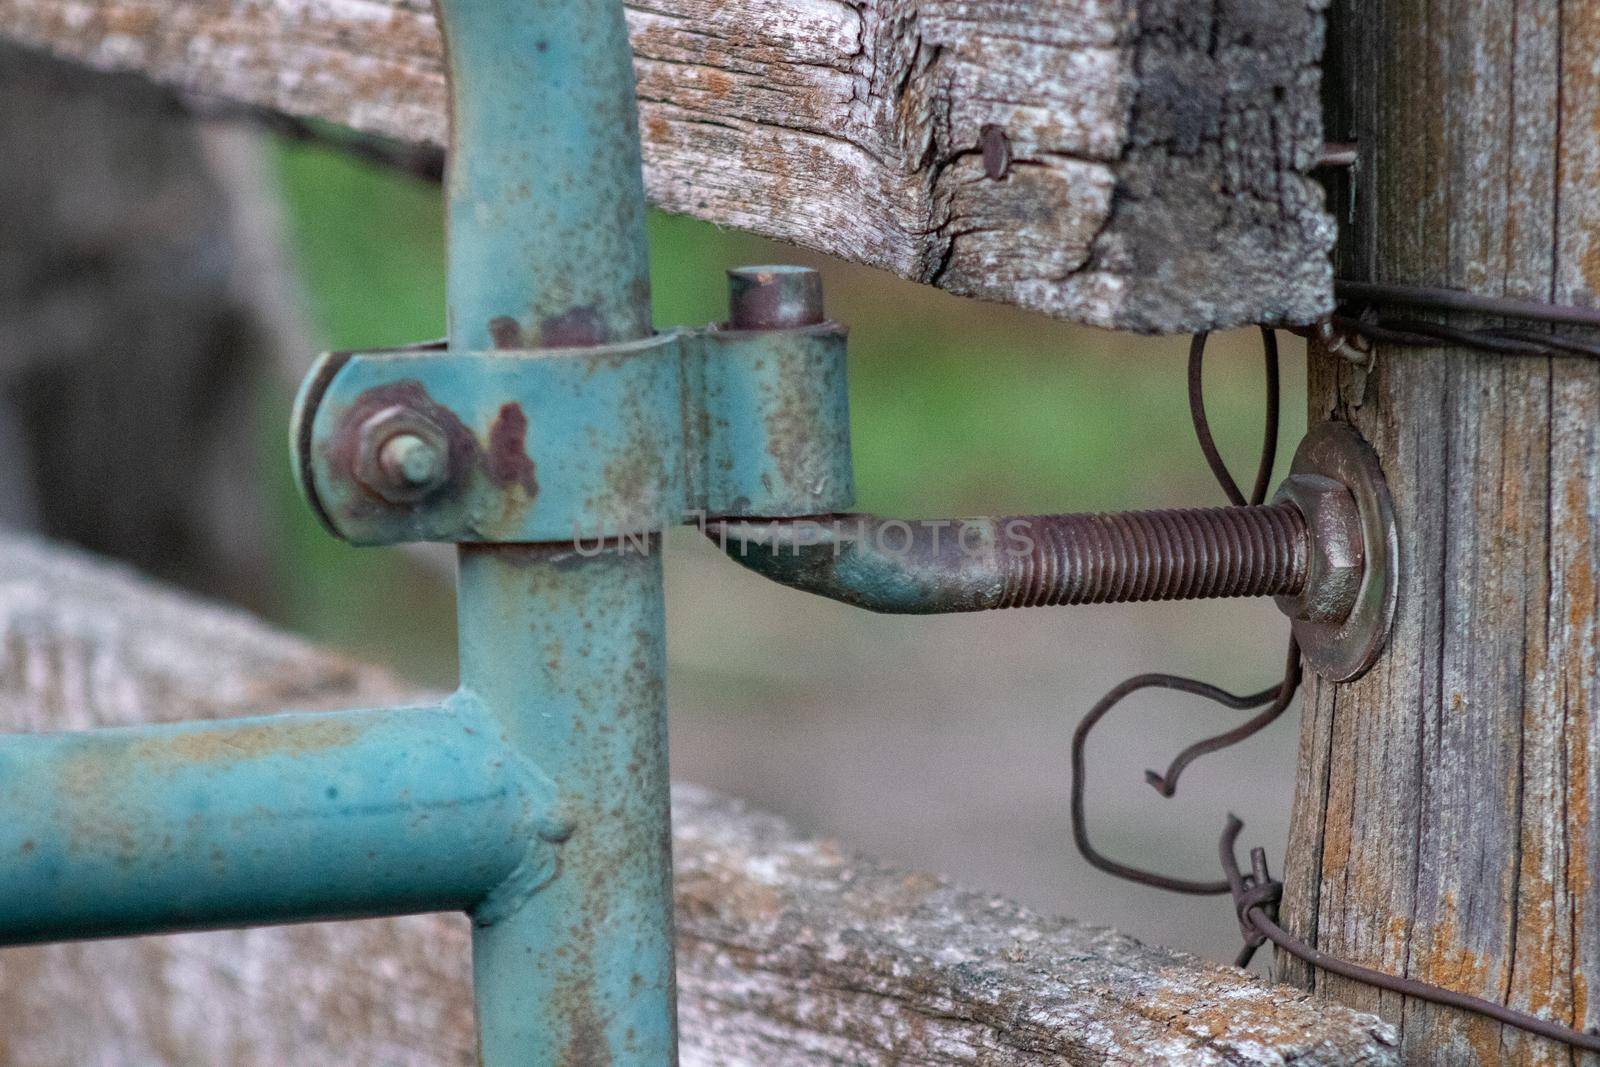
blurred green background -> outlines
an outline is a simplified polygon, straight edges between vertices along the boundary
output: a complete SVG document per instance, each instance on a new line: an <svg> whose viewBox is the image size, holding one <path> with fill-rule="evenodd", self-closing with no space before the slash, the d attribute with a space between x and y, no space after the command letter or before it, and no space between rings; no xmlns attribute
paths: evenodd
<svg viewBox="0 0 1600 1067"><path fill-rule="evenodd" d="M1191 670L1243 691L1263 687L1280 667L1285 626L1268 604L1144 605L921 620L879 619L762 584L678 534L668 564L674 774L728 791L898 862L934 869L1035 905L1218 957L1231 957L1236 936L1226 904L1165 897L1101 877L1073 854L1066 830L1065 749L1077 714L1124 674L1151 669ZM723 317L725 267L773 260L813 264L824 272L830 315L850 325L852 430L860 509L909 517L1221 504L1193 438L1184 389L1186 338L1149 339L1070 326L1035 314L960 298L689 219L652 212L649 224L657 324L703 323ZM377 346L440 337L443 325L443 224L439 189L313 146L282 144L273 147L306 314L323 348ZM297 498L280 456L290 388L278 381L264 391L261 413L281 623L434 687L454 684L454 645L448 557L344 547L324 534ZM1247 753L1222 755L1191 776L1183 801L1163 804L1138 782L1142 767L1163 765L1181 743L1235 722L1237 717L1169 696L1145 701L1103 732L1094 795L1104 843L1137 860L1208 876L1223 812L1235 803L1220 787L1229 774L1250 776L1259 790L1243 810L1254 837L1281 857L1294 756L1294 714ZM1259 343L1250 331L1215 339L1207 377L1210 412L1221 445L1247 483L1262 425ZM1304 431L1302 347L1286 343L1282 463Z"/></svg>

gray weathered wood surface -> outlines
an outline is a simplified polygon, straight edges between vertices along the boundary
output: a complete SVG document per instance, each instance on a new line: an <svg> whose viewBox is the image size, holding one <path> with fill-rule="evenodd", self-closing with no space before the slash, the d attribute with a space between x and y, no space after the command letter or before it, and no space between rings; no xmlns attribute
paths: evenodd
<svg viewBox="0 0 1600 1067"><path fill-rule="evenodd" d="M1302 759L1284 907L1288 925L1328 951L1585 1028L1600 1024L1600 671L1600 363L1582 359L1507 358L1457 350L1380 350L1370 376L1326 357L1312 357L1311 419L1344 418L1363 430L1382 458L1401 522L1403 586L1391 650L1370 675L1351 685L1311 684L1303 725ZM1355 276L1594 306L1600 293L1600 80L1594 61L1600 1L1543 4L1488 0L1441 6L1394 0L1356 0L1347 5L1344 84L1352 87L1348 134L1371 146L1341 271ZM1438 1064L1595 1062L1512 1029L1319 974L1316 988L1401 1023L1407 1061Z"/></svg>
<svg viewBox="0 0 1600 1067"><path fill-rule="evenodd" d="M674 795L683 1052L686 1065L1164 1063L1181 1064L1385 1064L1395 1062L1392 1031L1368 1015L1308 1003L1306 994L1102 931L1033 915L1003 900L963 891L928 875L891 870L829 842L801 840L782 822L701 790L681 786ZM455 916L415 917L0 951L0 1062L41 1067L144 1065L466 1065L474 1062L466 920ZM221 715L243 710L388 702L403 696L393 679L277 634L244 615L159 588L122 569L36 541L0 536L0 721L7 729L61 729Z"/></svg>
<svg viewBox="0 0 1600 1067"><path fill-rule="evenodd" d="M1324 0L1240 0L1218 5L1172 0L1073 0L1044 4L987 0L640 0L627 8L635 49L649 195L667 208L883 268L958 293L1005 301L1095 325L1155 332L1179 332L1253 322L1309 323L1329 307L1332 228L1319 188L1306 175L1322 148L1318 69ZM134 70L190 91L323 119L411 142L445 142L445 88L437 33L427 0L0 0L0 35L107 69Z"/></svg>

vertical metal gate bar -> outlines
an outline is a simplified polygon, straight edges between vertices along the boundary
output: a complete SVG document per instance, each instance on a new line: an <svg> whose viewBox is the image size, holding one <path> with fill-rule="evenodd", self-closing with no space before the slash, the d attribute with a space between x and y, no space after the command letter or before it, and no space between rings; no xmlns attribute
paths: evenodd
<svg viewBox="0 0 1600 1067"><path fill-rule="evenodd" d="M439 0L452 88L451 149L448 164L448 323L450 346L454 351L583 346L645 338L651 331L645 209L632 57L620 0Z"/></svg>
<svg viewBox="0 0 1600 1067"><path fill-rule="evenodd" d="M512 749L539 753L541 768L558 784L560 815L572 831L559 850L559 873L548 884L522 898L493 900L475 916L474 964L483 1060L488 1067L541 1064L667 1065L675 1061L670 835L665 725L665 649L659 552L610 552L582 559L568 546L463 546L460 558L460 625L462 682L502 719Z"/></svg>
<svg viewBox="0 0 1600 1067"><path fill-rule="evenodd" d="M571 543L463 546L460 552L459 606L462 684L498 718L513 749L534 755L556 785L569 835L559 851L558 871L543 888L494 897L475 915L474 960L483 1062L491 1067L543 1064L670 1064L676 1061L670 838L666 741L664 618L658 533L650 532L639 547L579 552ZM590 346L648 337L651 328L644 206L631 52L619 0L440 0L452 82L452 149L449 176L449 332L452 351ZM627 424L619 411L614 425L645 448L665 427ZM540 455L540 426L528 426L529 453Z"/></svg>

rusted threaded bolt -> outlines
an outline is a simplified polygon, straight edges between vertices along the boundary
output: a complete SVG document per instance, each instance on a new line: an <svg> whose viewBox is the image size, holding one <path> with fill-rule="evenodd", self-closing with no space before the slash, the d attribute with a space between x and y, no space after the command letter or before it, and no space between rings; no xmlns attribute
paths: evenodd
<svg viewBox="0 0 1600 1067"><path fill-rule="evenodd" d="M1010 527L1032 540L1031 551L1002 553L1005 562L999 606L1010 607L1253 596L1293 596L1305 589L1310 561L1306 522L1300 510L1290 502L1259 506L1044 516L999 521L1001 530L1018 521L1026 525Z"/></svg>
<svg viewBox="0 0 1600 1067"><path fill-rule="evenodd" d="M389 438L379 449L378 462L388 482L409 490L425 490L438 484L444 477L446 458L440 449L413 433L399 433Z"/></svg>
<svg viewBox="0 0 1600 1067"><path fill-rule="evenodd" d="M740 330L777 330L798 328L820 324L825 320L820 275L814 269L789 265L767 265L735 268L728 271L730 308L728 327Z"/></svg>
<svg viewBox="0 0 1600 1067"><path fill-rule="evenodd" d="M906 521L863 515L720 524L706 529L737 561L783 583L879 612L918 614L1077 604L1260 596L1277 596L1280 608L1298 618L1310 603L1327 618L1348 616L1362 582L1359 565L1351 576L1349 535L1356 502L1340 483L1294 483L1286 498L1267 505L1202 509ZM1331 525L1340 525L1338 543L1320 544Z"/></svg>

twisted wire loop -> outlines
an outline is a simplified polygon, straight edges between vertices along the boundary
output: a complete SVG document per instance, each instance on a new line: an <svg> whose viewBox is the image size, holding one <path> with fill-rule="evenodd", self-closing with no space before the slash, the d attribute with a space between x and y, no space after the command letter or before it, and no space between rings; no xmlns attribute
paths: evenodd
<svg viewBox="0 0 1600 1067"><path fill-rule="evenodd" d="M1246 944L1235 963L1245 966L1258 946L1268 941L1311 966L1362 983L1410 997L1480 1015L1521 1030L1582 1050L1600 1052L1600 1034L1578 1030L1487 1000L1412 979L1391 975L1321 952L1283 930L1277 920L1277 908L1283 885L1268 874L1263 849L1252 849L1252 874L1242 875L1237 862L1235 844L1244 824L1230 813L1220 843L1220 858Z"/></svg>
<svg viewBox="0 0 1600 1067"><path fill-rule="evenodd" d="M1086 809L1086 748L1092 730L1125 698L1144 689L1159 688L1203 697L1232 710L1263 709L1232 729L1189 745L1173 759L1164 773L1147 770L1144 778L1165 798L1173 797L1183 771L1198 758L1246 740L1278 719L1292 702L1303 678L1299 646L1291 636L1282 681L1255 694L1237 695L1194 678L1162 673L1142 674L1128 679L1111 690L1085 714L1074 731L1071 748L1071 821L1075 847L1090 864L1112 875L1155 888L1191 895L1230 895L1244 943L1234 963L1245 968L1261 945L1269 942L1312 967L1391 992L1472 1013L1580 1050L1600 1052L1600 1033L1579 1030L1490 1001L1412 979L1391 975L1324 953L1285 931L1277 920L1284 885L1270 874L1263 848L1252 848L1250 873L1242 873L1234 850L1244 824L1230 812L1218 847L1224 878L1215 880L1186 879L1140 868L1112 859L1094 847L1088 835ZM1262 504L1270 483L1278 429L1278 350L1271 330L1261 328L1267 374L1267 423L1256 478L1249 498L1241 492L1217 449L1205 412L1202 381L1206 333L1196 335L1191 346L1188 373L1190 408L1200 446L1212 471L1230 502L1239 507ZM1600 312L1550 307L1538 321L1562 323L1577 315L1584 325L1600 325ZM1474 331L1474 348L1486 334L1493 341L1519 342L1518 331ZM1418 332L1416 336L1433 345L1440 334ZM1486 313L1508 314L1503 301L1488 301L1497 309ZM1533 333L1539 344L1550 345L1553 339ZM1600 346L1578 353L1600 355ZM1392 323L1371 330L1401 329Z"/></svg>
<svg viewBox="0 0 1600 1067"><path fill-rule="evenodd" d="M1191 744L1175 757L1164 774L1147 770L1146 779L1163 797L1173 797L1183 770L1197 758L1246 740L1278 719L1291 703L1302 679L1298 644L1291 637L1282 681L1260 692L1241 696L1194 678L1165 673L1140 674L1113 688L1084 715L1074 732L1071 748L1071 819L1074 842L1079 852L1091 865L1117 877L1169 891L1194 895L1221 895L1230 892L1227 880L1189 880L1135 867L1109 857L1096 848L1089 838L1086 810L1086 749L1091 732L1123 699L1143 689L1158 688L1200 696L1233 710L1265 709L1233 729ZM1191 345L1188 368L1189 406L1198 441L1213 474L1231 503L1241 508L1263 504L1270 486L1277 447L1279 419L1279 354L1274 332L1264 326L1261 330L1265 368L1267 417L1254 483L1248 498L1239 488L1215 444L1205 409L1203 390L1203 362L1208 334L1197 334Z"/></svg>
<svg viewBox="0 0 1600 1067"><path fill-rule="evenodd" d="M1507 355L1600 357L1600 340L1516 326L1465 328L1404 316L1384 315L1382 308L1404 307L1437 312L1459 312L1539 324L1550 328L1563 327L1600 331L1600 310L1488 296L1442 288L1340 280L1334 286L1339 307L1328 320L1335 332L1373 342L1410 347L1460 347Z"/></svg>
<svg viewBox="0 0 1600 1067"><path fill-rule="evenodd" d="M1208 466L1231 504L1238 506L1263 503L1269 488L1278 444L1280 405L1279 351L1275 332L1267 327L1259 327L1263 345L1266 396L1263 441L1257 465L1256 479L1248 499L1244 496L1221 455L1210 428L1204 402L1203 363L1209 332L1196 333L1192 338L1189 355L1187 380L1189 408L1198 442Z"/></svg>
<svg viewBox="0 0 1600 1067"><path fill-rule="evenodd" d="M1600 1052L1600 1034L1578 1030L1492 1002L1419 981L1386 974L1322 952L1287 933L1277 922L1283 884L1270 876L1263 849L1251 849L1251 873L1241 873L1234 850L1244 824L1230 813L1219 846L1224 879L1191 881L1127 865L1100 853L1089 840L1085 810L1086 748L1092 729L1126 697L1152 687L1204 697L1232 710L1264 709L1235 728L1189 745L1172 760L1165 773L1147 770L1144 778L1164 797L1173 797L1183 771L1197 758L1242 742L1274 722L1288 708L1303 679L1298 645L1291 637L1282 681L1267 689L1241 697L1194 678L1162 673L1139 674L1112 689L1084 715L1074 732L1071 751L1071 818L1075 845L1088 862L1107 873L1145 885L1185 894L1231 895L1244 943L1235 964L1244 967L1267 941L1310 966L1398 994L1473 1013L1577 1049ZM1464 328L1408 317L1383 316L1384 306L1461 312L1557 327L1600 330L1600 310L1485 296L1450 289L1340 280L1334 285L1339 307L1322 325L1293 332L1322 339L1332 351L1349 350L1348 337L1408 347L1460 347L1509 355L1600 357L1600 342L1520 326ZM259 108L191 96L178 98L177 105L199 119L252 120L291 140L336 148L371 162L435 184L443 178L444 154L439 148L406 146L382 138L345 133ZM1261 326L1266 382L1266 414L1261 455L1249 497L1242 492L1218 450L1205 412L1202 377L1207 332L1193 336L1188 367L1189 406L1197 438L1210 470L1233 506L1262 505L1270 484L1279 431L1279 356L1275 331ZM1116 551L1155 542L1167 535L1159 513L1151 513L1144 527L1102 532ZM1044 569L1065 564L1072 544L1089 543L1071 538L1048 546L1036 564ZM1060 596L1044 600L1027 599L1028 581L1021 579L1018 603L1074 603L1117 598ZM1205 574L1167 575L1150 568L1150 582L1205 581ZM1360 362L1367 354L1359 350L1348 353Z"/></svg>

